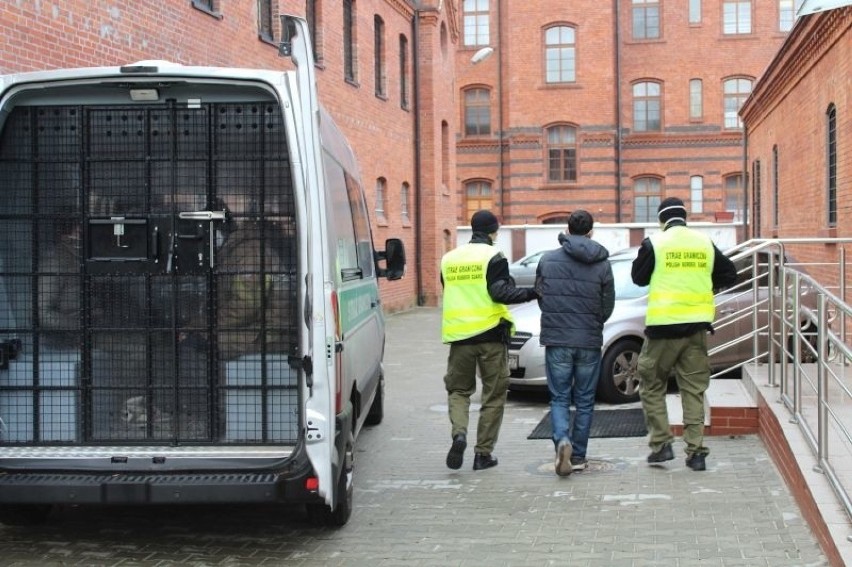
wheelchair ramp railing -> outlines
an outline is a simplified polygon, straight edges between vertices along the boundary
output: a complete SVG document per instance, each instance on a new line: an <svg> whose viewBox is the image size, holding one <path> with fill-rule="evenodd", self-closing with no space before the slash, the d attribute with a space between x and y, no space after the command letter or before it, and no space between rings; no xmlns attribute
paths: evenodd
<svg viewBox="0 0 852 567"><path fill-rule="evenodd" d="M849 261L847 249L852 239L801 239L751 240L726 251L738 267L739 276L735 287L725 291L725 302L717 303L717 312L722 313L714 324L716 329L735 324L749 331L711 350L711 356L750 341L753 355L733 366L716 371L715 376L750 365L765 366L768 385L779 388L779 398L790 415L791 422L797 424L817 460L817 471L825 475L847 515L852 520L852 424L852 347L849 330L852 325L852 307L849 303ZM815 248L836 247L836 259L815 261ZM725 305L748 296L750 307L735 309Z"/></svg>

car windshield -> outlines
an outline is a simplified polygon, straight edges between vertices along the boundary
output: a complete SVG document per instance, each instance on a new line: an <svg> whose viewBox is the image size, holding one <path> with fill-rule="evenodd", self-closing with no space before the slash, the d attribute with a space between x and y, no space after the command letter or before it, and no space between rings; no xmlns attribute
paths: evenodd
<svg viewBox="0 0 852 567"><path fill-rule="evenodd" d="M631 275L631 271L633 256L611 259L611 263L615 286L615 295L616 299L632 299L641 297L647 294L647 287L641 287L634 284Z"/></svg>

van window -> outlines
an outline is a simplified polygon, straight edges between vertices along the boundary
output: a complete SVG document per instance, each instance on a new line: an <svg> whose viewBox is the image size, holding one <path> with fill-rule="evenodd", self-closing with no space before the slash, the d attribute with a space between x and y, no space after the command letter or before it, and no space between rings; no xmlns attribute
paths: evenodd
<svg viewBox="0 0 852 567"><path fill-rule="evenodd" d="M369 220L363 190L357 180L348 174L344 173L354 228L357 243L358 265L362 271L362 277L372 277L374 269L373 251Z"/></svg>
<svg viewBox="0 0 852 567"><path fill-rule="evenodd" d="M325 162L327 190L327 205L330 209L333 223L333 229L332 233L336 235L336 242L330 242L332 257L336 258L335 265L338 271L338 276L343 280L355 278L358 268L358 259L353 221L343 168L327 153Z"/></svg>

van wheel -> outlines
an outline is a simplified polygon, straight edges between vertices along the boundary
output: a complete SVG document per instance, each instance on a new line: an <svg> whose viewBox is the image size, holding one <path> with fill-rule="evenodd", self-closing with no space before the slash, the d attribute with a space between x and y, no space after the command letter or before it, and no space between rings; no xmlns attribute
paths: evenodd
<svg viewBox="0 0 852 567"><path fill-rule="evenodd" d="M349 449L346 460L348 464L340 474L336 490L338 497L336 506L333 511L327 504L308 504L307 509L310 522L317 526L336 527L343 527L351 517L354 503L354 464L351 449Z"/></svg>
<svg viewBox="0 0 852 567"><path fill-rule="evenodd" d="M373 426L378 425L382 422L384 414L384 378L383 373L380 376L375 396L364 423L369 426Z"/></svg>
<svg viewBox="0 0 852 567"><path fill-rule="evenodd" d="M600 376L597 393L600 400L612 404L624 404L639 401L639 384L638 361L642 345L641 341L633 339L625 339L616 343L607 350L602 359Z"/></svg>
<svg viewBox="0 0 852 567"><path fill-rule="evenodd" d="M48 504L9 504L0 506L0 523L10 526L30 526L43 523L47 520L53 509L53 506Z"/></svg>

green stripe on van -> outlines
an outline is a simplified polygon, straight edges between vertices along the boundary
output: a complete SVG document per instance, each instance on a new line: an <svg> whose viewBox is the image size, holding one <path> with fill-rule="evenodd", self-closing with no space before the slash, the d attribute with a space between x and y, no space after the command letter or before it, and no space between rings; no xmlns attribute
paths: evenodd
<svg viewBox="0 0 852 567"><path fill-rule="evenodd" d="M338 297L342 326L342 331L344 334L351 329L356 326L369 317L372 312L376 307L375 305L378 295L378 290L374 283L368 282L359 286L346 289L339 292Z"/></svg>

